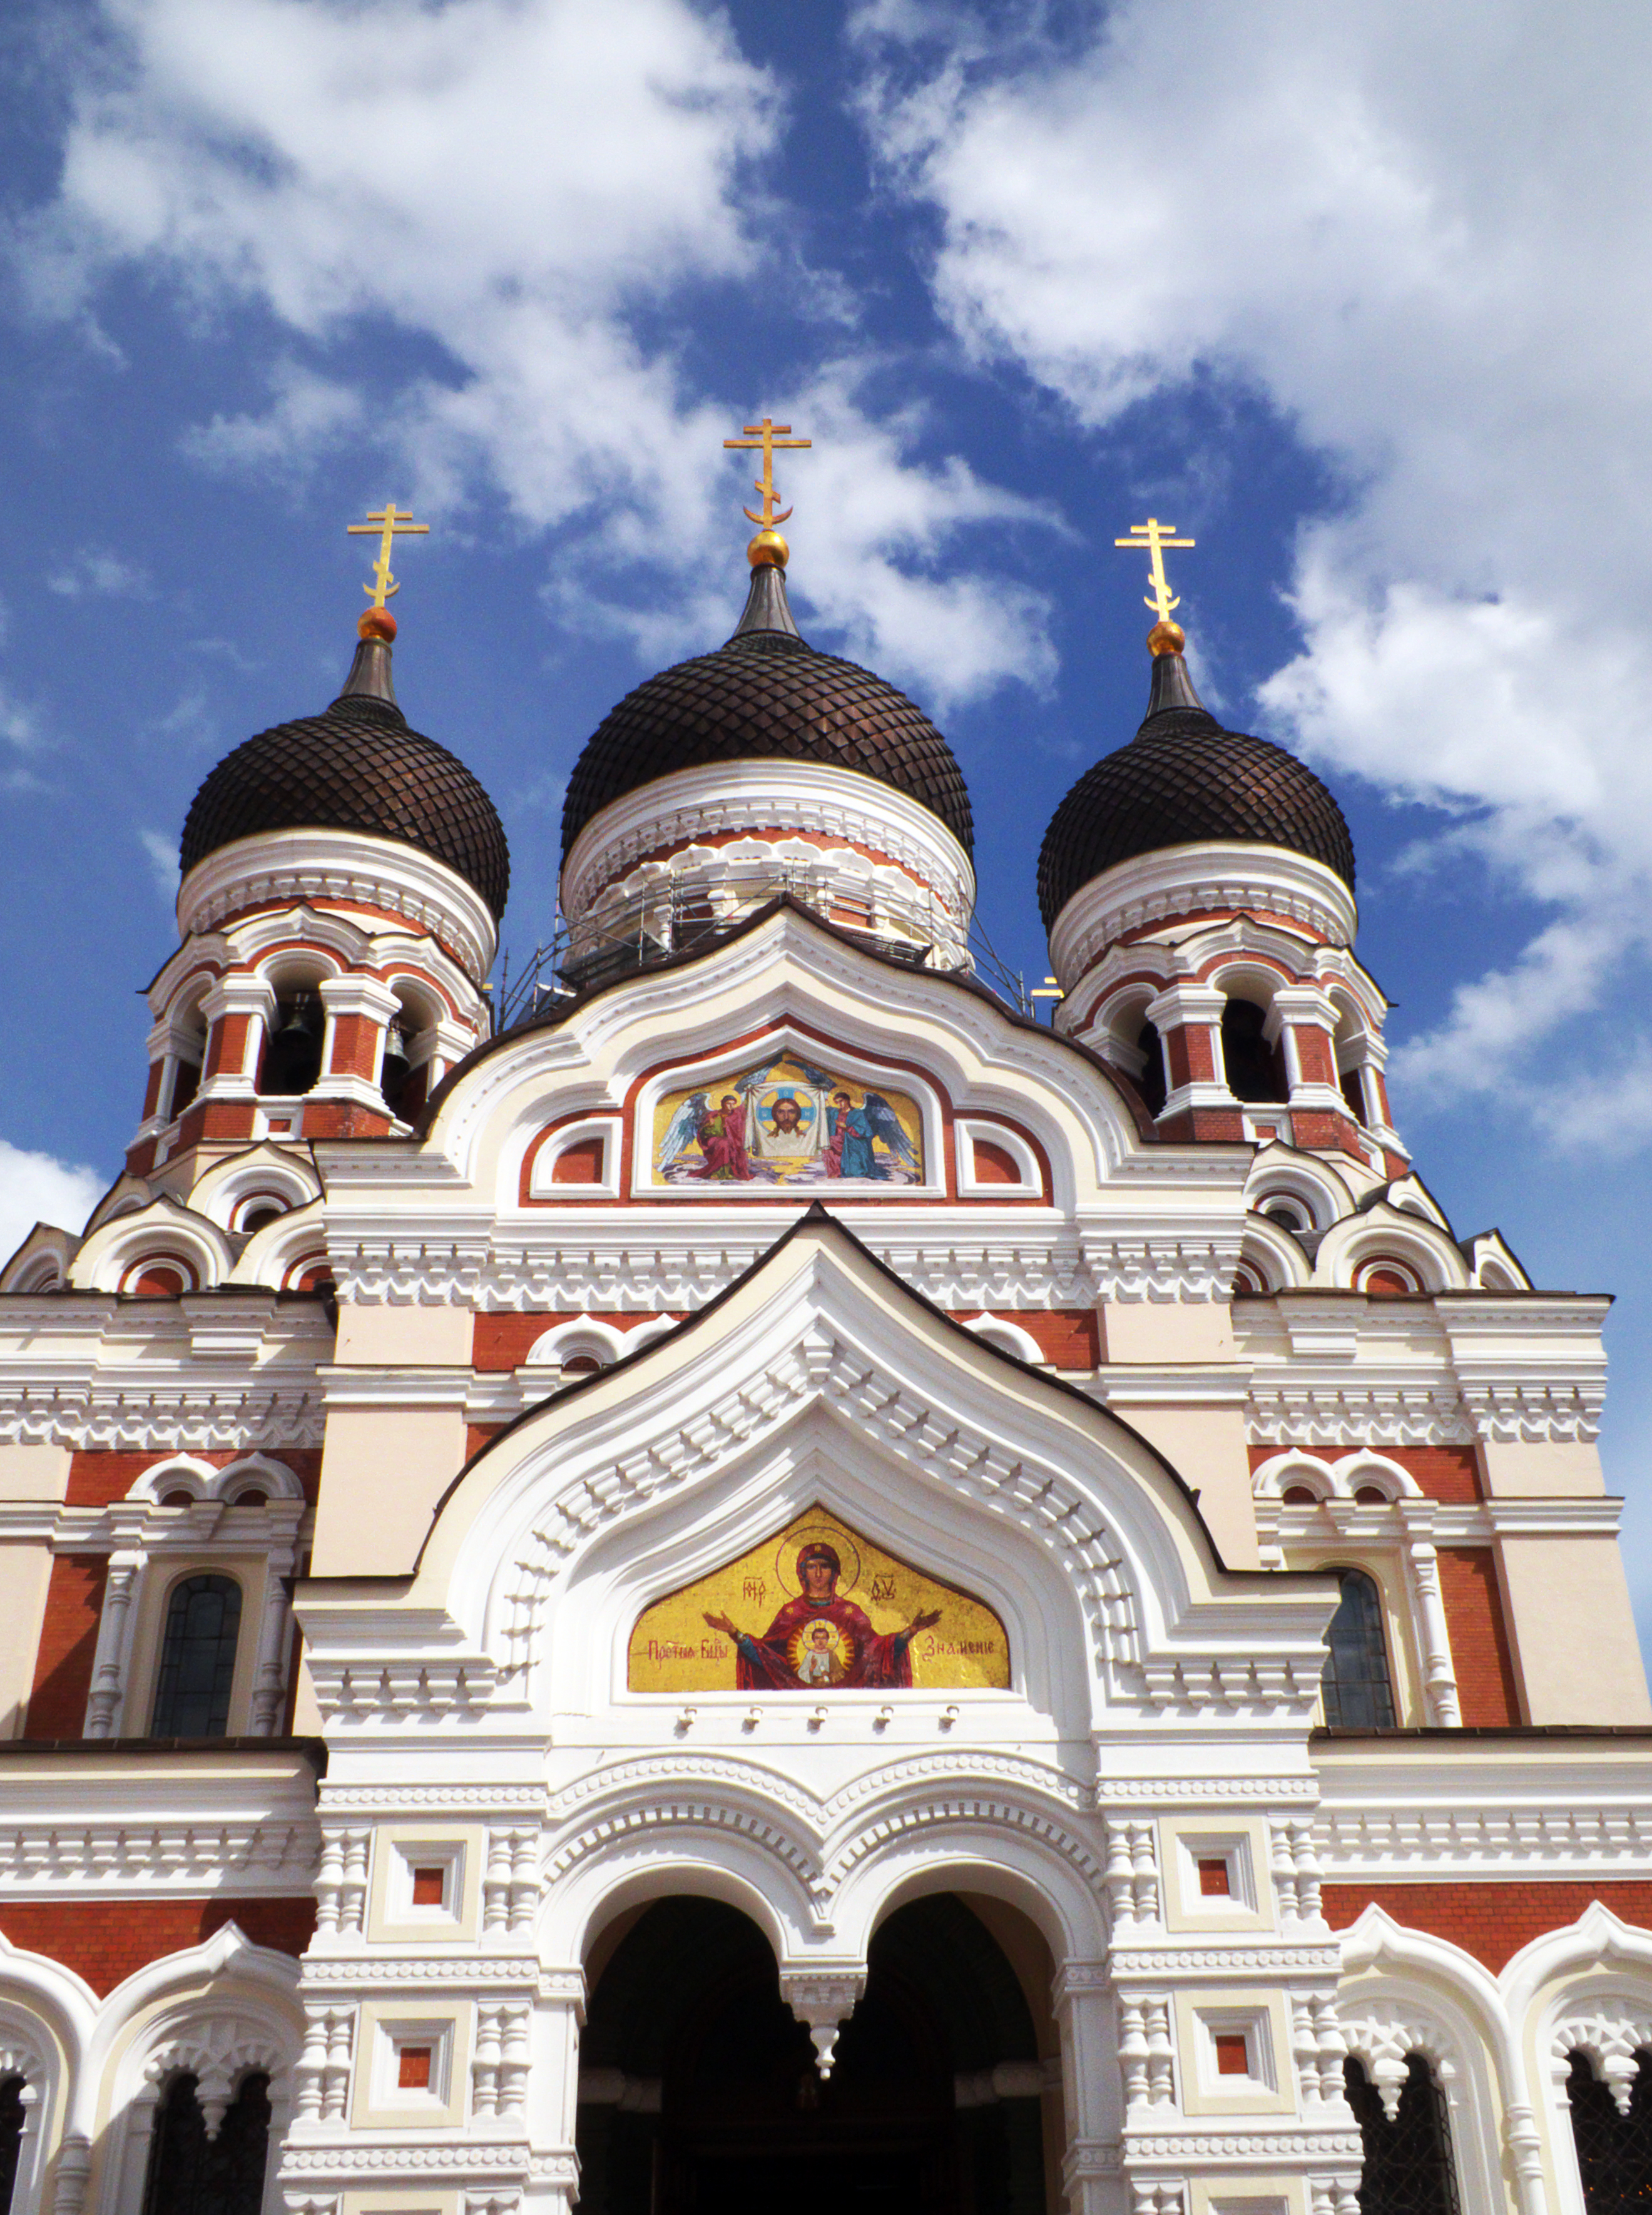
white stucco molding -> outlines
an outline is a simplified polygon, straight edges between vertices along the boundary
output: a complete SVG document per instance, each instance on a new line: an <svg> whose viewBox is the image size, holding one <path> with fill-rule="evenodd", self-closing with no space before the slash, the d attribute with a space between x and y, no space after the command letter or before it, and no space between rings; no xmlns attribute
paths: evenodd
<svg viewBox="0 0 1652 2215"><path fill-rule="evenodd" d="M582 1713L625 1697L612 1674L636 1614L654 1597L739 1554L817 1499L998 1610L1018 1655L1016 1695L1086 1729L1107 1713L1201 1712L1213 1702L1265 1728L1299 1730L1311 1715L1323 1658L1318 1637L1334 1593L1225 1585L1188 1494L1143 1442L1090 1402L1010 1361L928 1311L824 1216L807 1221L696 1330L678 1330L619 1367L559 1395L471 1465L443 1506L404 1603L387 1604L313 1588L303 1606L317 1695L350 1726L371 1727L418 1640L439 1640L466 1670L485 1651L501 1674L494 1701ZM372 1685L368 1714L350 1694L358 1678Z"/></svg>
<svg viewBox="0 0 1652 2215"><path fill-rule="evenodd" d="M177 914L181 935L211 931L247 908L325 899L383 911L429 932L453 951L474 983L486 977L497 948L497 926L486 902L467 879L421 850L396 841L347 831L300 829L263 832L231 842L206 856L187 874L179 891Z"/></svg>
<svg viewBox="0 0 1652 2215"><path fill-rule="evenodd" d="M1351 946L1357 927L1357 907L1351 889L1326 865L1286 849L1258 844L1210 841L1184 844L1129 858L1093 879L1066 901L1049 934L1052 966L1064 989L1071 991L1104 950L1127 934L1175 917L1255 910L1297 923L1337 947Z"/></svg>
<svg viewBox="0 0 1652 2215"><path fill-rule="evenodd" d="M973 866L961 844L932 811L880 779L822 764L768 759L710 763L659 777L608 804L581 829L564 862L561 880L562 911L576 923L606 886L655 851L709 835L750 830L795 831L872 847L898 862L939 896L961 928L967 926L976 890Z"/></svg>

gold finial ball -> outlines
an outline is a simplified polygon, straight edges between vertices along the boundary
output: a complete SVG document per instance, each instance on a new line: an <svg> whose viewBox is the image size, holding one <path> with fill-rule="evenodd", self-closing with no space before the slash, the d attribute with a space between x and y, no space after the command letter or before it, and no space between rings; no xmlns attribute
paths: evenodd
<svg viewBox="0 0 1652 2215"><path fill-rule="evenodd" d="M393 641L396 635L397 626L395 619L386 609L370 608L359 618L359 635L364 641L378 640L387 643Z"/></svg>
<svg viewBox="0 0 1652 2215"><path fill-rule="evenodd" d="M765 528L758 532L749 543L747 551L749 562L753 568L761 566L774 566L783 569L788 563L789 551L788 542L780 532L771 528Z"/></svg>
<svg viewBox="0 0 1652 2215"><path fill-rule="evenodd" d="M1181 626L1169 620L1160 620L1150 631L1146 642L1151 654L1156 658L1182 654L1185 646L1185 634Z"/></svg>

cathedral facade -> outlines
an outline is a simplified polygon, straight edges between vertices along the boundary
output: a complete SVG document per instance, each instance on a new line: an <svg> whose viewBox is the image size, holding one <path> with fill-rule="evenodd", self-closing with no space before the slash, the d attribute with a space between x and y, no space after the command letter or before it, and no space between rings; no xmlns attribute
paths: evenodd
<svg viewBox="0 0 1652 2215"><path fill-rule="evenodd" d="M971 801L947 742L912 700L798 635L777 534L761 531L734 635L637 687L589 739L568 789L557 954L508 1006L489 991L510 870L499 816L474 776L396 705L383 593L333 705L249 739L206 777L184 826L178 942L150 985L148 1089L125 1171L79 1236L40 1225L1 1272L0 2208L24 2215L739 2215L759 2206L820 2215L1612 2215L1652 2194L1652 1715L1598 1453L1603 1300L1536 1288L1495 1231L1461 1237L1416 1173L1384 1089L1385 998L1356 957L1354 849L1333 795L1297 758L1204 709L1170 620L1154 626L1146 719L1075 785L1048 827L1038 881L1059 1001L1041 1022L974 973Z"/></svg>

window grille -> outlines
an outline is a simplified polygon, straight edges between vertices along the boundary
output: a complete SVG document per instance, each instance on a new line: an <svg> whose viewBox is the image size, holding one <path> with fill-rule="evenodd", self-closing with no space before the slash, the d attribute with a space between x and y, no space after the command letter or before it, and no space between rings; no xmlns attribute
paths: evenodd
<svg viewBox="0 0 1652 2215"><path fill-rule="evenodd" d="M1460 2215L1445 2098L1424 2056L1414 2053L1406 2058L1407 2076L1392 2121L1360 2062L1349 2059L1344 2065L1346 2094L1360 2126L1363 2157L1362 2179L1358 2198L1361 2215Z"/></svg>
<svg viewBox="0 0 1652 2215"><path fill-rule="evenodd" d="M1375 1581L1362 1570L1339 1570L1342 1597L1325 1635L1330 1655L1322 1682L1325 1721L1330 1726L1353 1727L1392 1727L1397 1719L1386 1654L1380 1593Z"/></svg>
<svg viewBox="0 0 1652 2215"><path fill-rule="evenodd" d="M1638 2056L1628 2115L1619 2114L1609 2087L1596 2078L1585 2055L1575 2052L1570 2059L1568 2085L1573 2130L1588 2215L1620 2215L1620 2212L1652 2209L1652 2055L1643 2051Z"/></svg>
<svg viewBox="0 0 1652 2215"><path fill-rule="evenodd" d="M171 2078L156 2110L141 2215L259 2215L263 2199L271 2114L267 2076L255 2071L243 2077L214 2138L208 2138L194 2075L184 2072Z"/></svg>
<svg viewBox="0 0 1652 2215"><path fill-rule="evenodd" d="M203 1574L186 1578L174 1589L169 1604L151 1731L154 1737L215 1737L227 1732L242 1603L240 1586L230 1578Z"/></svg>

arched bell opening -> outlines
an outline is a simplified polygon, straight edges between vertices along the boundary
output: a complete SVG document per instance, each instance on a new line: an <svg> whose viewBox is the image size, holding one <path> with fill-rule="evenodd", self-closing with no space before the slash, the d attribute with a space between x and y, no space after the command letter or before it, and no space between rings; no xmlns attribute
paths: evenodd
<svg viewBox="0 0 1652 2215"><path fill-rule="evenodd" d="M808 2031L785 2003L770 1940L739 1910L714 1899L673 1897L628 1912L603 1934L581 2044L577 2131L582 2215L708 2215L735 2206L780 2206L801 2215L1046 2215L1040 2036L1016 1971L982 1916L956 1895L941 1893L896 1909L873 1937L866 1989L838 2036L831 2075L820 2077Z"/></svg>
<svg viewBox="0 0 1652 2215"><path fill-rule="evenodd" d="M322 971L303 966L286 969L273 979L277 1003L267 1026L258 1082L260 1094L280 1097L302 1096L313 1089L321 1077L326 1035L326 1013L321 993Z"/></svg>
<svg viewBox="0 0 1652 2215"><path fill-rule="evenodd" d="M1285 1104L1289 1100L1289 1089L1284 1058L1278 1040L1268 1038L1268 1010L1251 1000L1230 997L1223 1009L1220 1030L1223 1059L1228 1089L1235 1098L1244 1103Z"/></svg>

